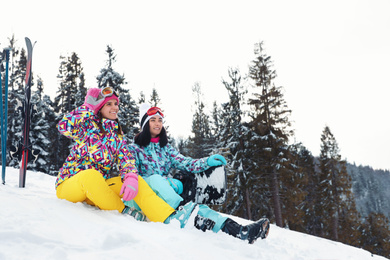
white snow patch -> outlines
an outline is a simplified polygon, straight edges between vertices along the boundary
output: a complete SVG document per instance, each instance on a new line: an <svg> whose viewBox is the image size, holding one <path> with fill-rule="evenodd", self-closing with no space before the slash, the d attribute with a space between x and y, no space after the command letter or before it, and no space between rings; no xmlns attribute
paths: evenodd
<svg viewBox="0 0 390 260"><path fill-rule="evenodd" d="M280 228L272 224L268 239L257 241L252 245L222 233L202 232L192 227L180 229L178 225L170 224L138 222L131 217L112 211L103 211L82 203L73 203L56 198L54 186L55 177L36 172L27 172L25 188L18 188L19 178L18 169L7 168L6 185L0 185L0 260L37 259L41 260L48 259L64 260L71 259L192 259L265 259L269 260L298 259L340 259L344 260L383 259L387 258L373 255L367 251L328 240ZM233 216L228 216L243 224L252 222Z"/></svg>

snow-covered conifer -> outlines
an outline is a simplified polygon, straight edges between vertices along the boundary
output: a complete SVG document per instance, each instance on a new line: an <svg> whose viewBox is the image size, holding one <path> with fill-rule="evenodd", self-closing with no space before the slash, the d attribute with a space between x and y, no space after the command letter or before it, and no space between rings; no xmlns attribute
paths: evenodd
<svg viewBox="0 0 390 260"><path fill-rule="evenodd" d="M127 83L124 76L120 74L113 69L113 64L116 60L116 55L114 54L114 50L111 46L107 46L106 53L107 51L108 57L106 66L100 70L100 74L96 78L98 83L98 87L101 88L109 86L113 88L118 94L120 99L120 112L118 115L119 120L125 134L128 140L132 140L137 132L139 131L138 122L138 116L139 114L138 107L131 95L129 89L125 89L124 87Z"/></svg>

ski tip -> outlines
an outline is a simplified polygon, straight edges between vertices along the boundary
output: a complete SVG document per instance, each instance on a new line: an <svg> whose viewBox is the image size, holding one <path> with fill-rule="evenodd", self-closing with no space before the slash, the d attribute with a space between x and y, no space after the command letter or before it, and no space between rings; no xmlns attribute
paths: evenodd
<svg viewBox="0 0 390 260"><path fill-rule="evenodd" d="M27 46L31 46L32 49L35 45L37 41L34 42L34 44L32 44L30 39L27 37L25 37L25 41Z"/></svg>

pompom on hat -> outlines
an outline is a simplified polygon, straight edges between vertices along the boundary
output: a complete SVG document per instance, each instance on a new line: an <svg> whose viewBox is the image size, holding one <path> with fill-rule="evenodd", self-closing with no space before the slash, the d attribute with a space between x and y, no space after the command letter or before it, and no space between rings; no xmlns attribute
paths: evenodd
<svg viewBox="0 0 390 260"><path fill-rule="evenodd" d="M109 100L114 99L119 103L119 98L117 93L111 88L109 88L112 92L111 91L111 95L104 96L100 95L102 94L102 90L108 89L107 87L103 89L97 88L90 88L87 93L84 104L92 110L93 110L96 115L99 111Z"/></svg>
<svg viewBox="0 0 390 260"><path fill-rule="evenodd" d="M158 115L160 118L164 118L164 116L160 108L156 107L152 107L148 104L146 103L144 103L139 106L139 120L141 128L142 130L151 117Z"/></svg>

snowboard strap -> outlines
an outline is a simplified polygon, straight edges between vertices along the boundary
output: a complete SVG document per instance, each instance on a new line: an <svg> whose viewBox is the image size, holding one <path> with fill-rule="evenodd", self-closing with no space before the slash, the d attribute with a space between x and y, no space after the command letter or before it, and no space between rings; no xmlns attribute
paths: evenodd
<svg viewBox="0 0 390 260"><path fill-rule="evenodd" d="M177 174L175 174L173 178L181 181L183 185L183 192L179 195L184 199L182 200L179 206L185 205L187 203L191 201L195 201L195 198L196 192L192 192L193 190L193 185L195 182L195 177L193 173L186 172L182 171L181 171Z"/></svg>

